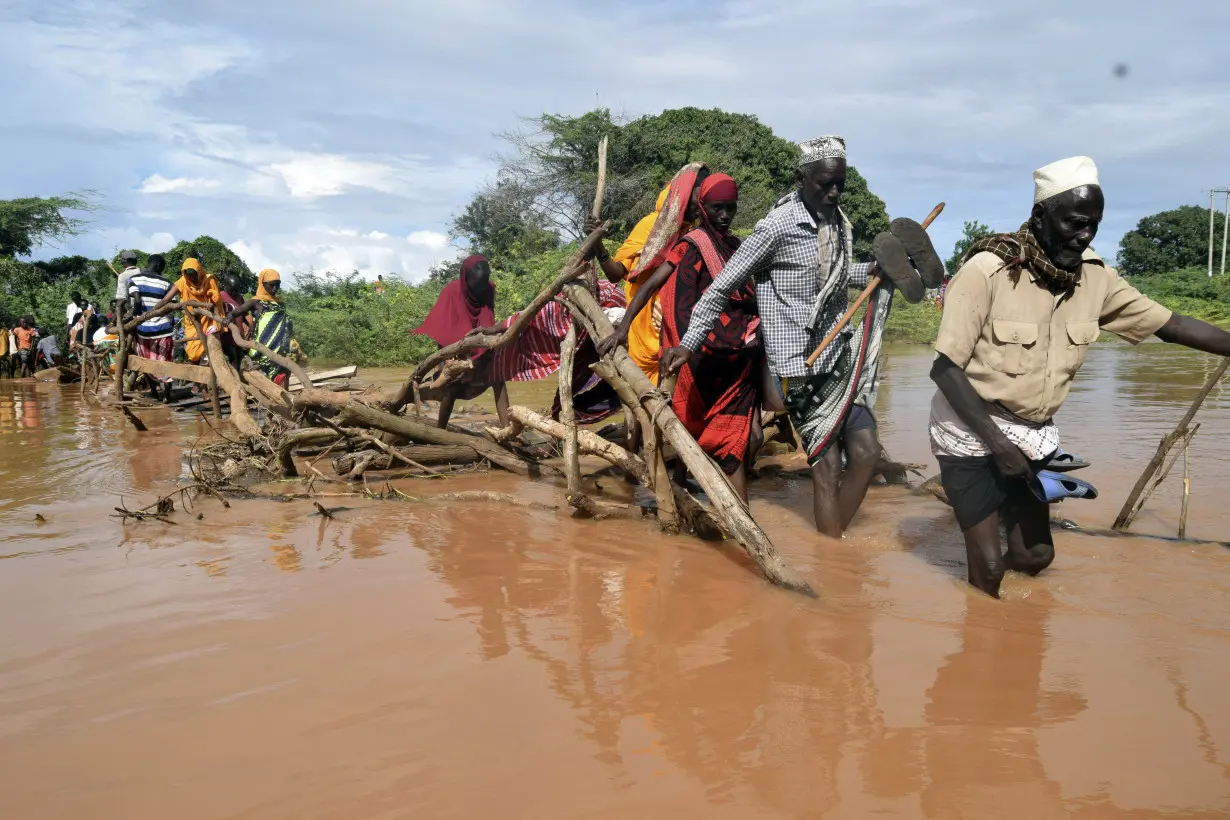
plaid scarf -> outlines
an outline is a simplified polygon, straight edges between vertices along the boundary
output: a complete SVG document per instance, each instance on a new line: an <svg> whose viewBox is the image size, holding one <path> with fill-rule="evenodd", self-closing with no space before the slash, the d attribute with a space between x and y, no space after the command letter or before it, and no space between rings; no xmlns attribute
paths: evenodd
<svg viewBox="0 0 1230 820"><path fill-rule="evenodd" d="M1016 233L992 235L975 241L961 259L962 265L979 252L990 252L1002 260L1013 284L1018 283L1021 270L1027 268L1053 291L1072 291L1080 281L1081 265L1074 271L1067 271L1054 265L1041 247L1027 222ZM1102 264L1100 260L1091 259L1084 262Z"/></svg>

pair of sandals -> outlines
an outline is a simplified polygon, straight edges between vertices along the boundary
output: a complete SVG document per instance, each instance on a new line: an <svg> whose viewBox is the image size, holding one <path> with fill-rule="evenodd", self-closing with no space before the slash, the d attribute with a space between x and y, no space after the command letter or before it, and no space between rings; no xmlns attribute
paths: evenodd
<svg viewBox="0 0 1230 820"><path fill-rule="evenodd" d="M1034 480L1029 482L1031 490L1038 499L1047 503L1056 503L1068 498L1097 499L1098 490L1091 483L1072 477L1066 473L1087 467L1090 463L1081 457L1059 449L1048 460L1047 469L1040 471Z"/></svg>

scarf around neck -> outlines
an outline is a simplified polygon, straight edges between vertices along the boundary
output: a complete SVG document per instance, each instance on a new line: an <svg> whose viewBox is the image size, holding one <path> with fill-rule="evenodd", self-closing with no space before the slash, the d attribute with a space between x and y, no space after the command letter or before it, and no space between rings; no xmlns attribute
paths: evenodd
<svg viewBox="0 0 1230 820"><path fill-rule="evenodd" d="M962 265L979 252L989 252L1000 258L1004 263L1002 267L1008 270L1012 283L1016 284L1019 280L1021 270L1027 268L1047 286L1053 290L1073 290L1079 283L1084 263L1104 264L1099 259L1086 259L1074 272L1059 268L1050 260L1032 232L1030 225L1027 221L1016 233L992 235L975 241L961 259Z"/></svg>

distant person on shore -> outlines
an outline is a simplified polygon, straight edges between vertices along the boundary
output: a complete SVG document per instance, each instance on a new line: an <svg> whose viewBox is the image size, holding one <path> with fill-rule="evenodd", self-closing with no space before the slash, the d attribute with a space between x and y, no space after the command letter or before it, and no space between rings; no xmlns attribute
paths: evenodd
<svg viewBox="0 0 1230 820"><path fill-rule="evenodd" d="M1089 249L1104 215L1104 196L1094 162L1089 157L1073 157L1047 165L1034 173L1035 193L1030 219L1015 233L979 238L966 253L959 271L949 283L931 376L938 387L931 406L930 443L940 466L942 483L965 538L969 583L996 598L1006 569L1037 575L1055 559L1047 500L1085 495L1093 488L1080 481L1054 482L1042 469L1062 469L1059 431L1052 418L1062 405L1090 347L1104 329L1136 344L1151 336L1220 356L1230 356L1230 334L1199 320L1173 313L1140 293ZM1000 524L1008 534L1006 554L1001 541Z"/></svg>
<svg viewBox="0 0 1230 820"><path fill-rule="evenodd" d="M284 357L290 357L293 325L285 310L280 292L281 281L279 271L267 268L259 271L257 292L252 299L247 300L233 310L226 318L224 324L229 325L237 321L244 322L249 314L255 317L256 325L252 338L273 352ZM268 358L265 354L257 350L249 350L249 354L256 369L276 384L285 388L289 382L289 370Z"/></svg>
<svg viewBox="0 0 1230 820"><path fill-rule="evenodd" d="M75 324L79 316L84 312L86 305L84 298L79 292L75 291L71 293L70 300L66 307L66 328L71 329Z"/></svg>
<svg viewBox="0 0 1230 820"><path fill-rule="evenodd" d="M9 328L9 320L7 316L0 315L0 378L11 378L13 372L15 340Z"/></svg>
<svg viewBox="0 0 1230 820"><path fill-rule="evenodd" d="M744 282L754 278L765 349L771 373L781 384L780 395L774 383L764 392L767 407L786 411L803 444L813 477L815 523L820 532L838 539L861 507L881 451L874 412L881 344L894 289L888 281L872 293L864 317L841 332L812 366L806 361L819 342L835 330L849 303L848 289L866 287L873 265L853 261L853 227L838 205L847 177L846 144L840 136L824 136L802 143L795 175L798 188L775 206L739 247L693 309L686 335L662 356L662 372L667 376L692 363ZM908 229L921 232L921 226L909 222ZM848 464L842 468L843 450ZM939 264L938 257L926 261Z"/></svg>
<svg viewBox="0 0 1230 820"><path fill-rule="evenodd" d="M413 333L430 337L442 348L459 341L473 330L493 325L495 321L494 305L495 289L488 261L482 255L471 255L462 262L459 278L445 286L425 320ZM456 400L472 400L490 388L493 392L501 425L507 425L509 403L506 382L492 382L491 369L494 356L490 351L482 350L472 354L473 369L460 381L447 386L441 399L437 426L442 429L447 428Z"/></svg>
<svg viewBox="0 0 1230 820"><path fill-rule="evenodd" d="M129 295L131 313L135 318L156 309L171 292L173 286L161 275L165 268L165 260L160 254L153 254L149 258L145 269L130 278ZM136 326L136 356L154 361L171 362L173 358L173 344L174 318L171 313L148 319ZM171 377L146 374L146 378L150 381L152 398L168 402L172 399L172 381Z"/></svg>
<svg viewBox="0 0 1230 820"><path fill-rule="evenodd" d="M119 255L120 263L124 266L118 276L114 300L114 308L122 321L123 317L122 308L128 304L129 294L129 281L133 275L139 274L141 270L138 266L138 254L132 250L124 250Z"/></svg>
<svg viewBox="0 0 1230 820"><path fill-rule="evenodd" d="M212 312L220 318L224 313L220 290L216 277L206 271L198 258L190 257L182 262L180 278L155 307L162 307L174 301L204 303L209 305ZM211 319L199 315L196 308L186 307L183 320L186 359L191 363L198 364L204 359L207 351L205 339L199 335L188 318L189 314L199 323L203 334L208 335L216 332L217 327Z"/></svg>
<svg viewBox="0 0 1230 820"><path fill-rule="evenodd" d="M382 275L378 275L376 280L373 284L373 291L378 295L384 296L385 290L385 284Z"/></svg>
<svg viewBox="0 0 1230 820"><path fill-rule="evenodd" d="M55 367L63 363L63 356L59 347L57 338L54 334L40 335L36 350L36 358L34 369L38 370Z"/></svg>
<svg viewBox="0 0 1230 820"><path fill-rule="evenodd" d="M37 330L33 327L31 319L27 315L20 318L18 326L12 330L12 334L16 343L16 361L19 377L24 378L32 376L35 359L35 341L38 336Z"/></svg>

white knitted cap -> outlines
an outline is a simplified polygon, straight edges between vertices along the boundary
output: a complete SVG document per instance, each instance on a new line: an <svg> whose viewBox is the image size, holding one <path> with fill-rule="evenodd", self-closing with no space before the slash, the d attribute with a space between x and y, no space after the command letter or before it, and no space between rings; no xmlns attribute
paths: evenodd
<svg viewBox="0 0 1230 820"><path fill-rule="evenodd" d="M1061 160L1047 165L1035 171L1033 175L1035 186L1034 204L1040 202L1061 193L1086 185L1100 185L1097 168L1093 160L1085 156L1078 156Z"/></svg>
<svg viewBox="0 0 1230 820"><path fill-rule="evenodd" d="M813 163L828 159L846 159L846 144L843 137L835 135L825 135L799 143L800 155L798 166L802 168Z"/></svg>

